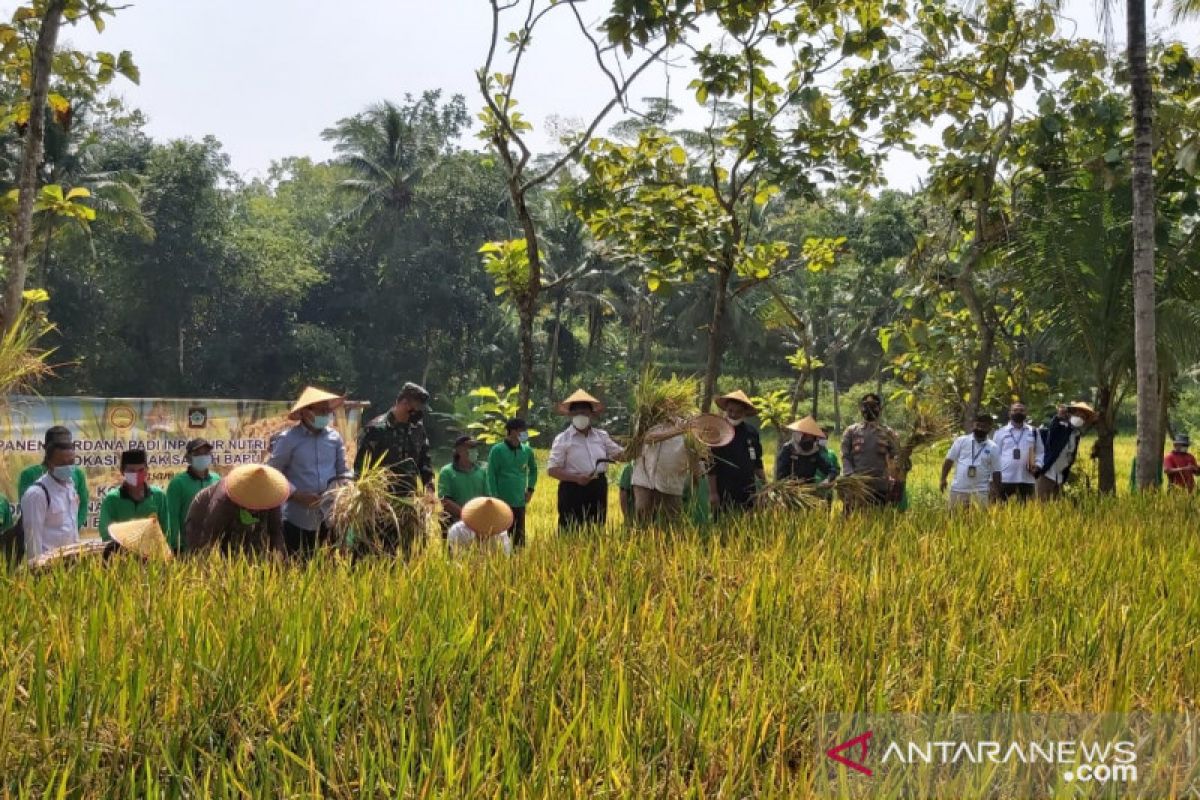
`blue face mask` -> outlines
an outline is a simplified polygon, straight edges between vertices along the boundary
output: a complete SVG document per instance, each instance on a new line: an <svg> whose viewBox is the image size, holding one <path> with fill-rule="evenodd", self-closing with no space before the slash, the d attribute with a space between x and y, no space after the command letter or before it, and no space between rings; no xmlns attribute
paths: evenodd
<svg viewBox="0 0 1200 800"><path fill-rule="evenodd" d="M529 435L527 431L522 431L518 434L518 438L521 443L528 443L529 439Z"/></svg>
<svg viewBox="0 0 1200 800"><path fill-rule="evenodd" d="M317 430L323 430L328 427L331 421L331 415L325 414L321 415L314 415L310 425Z"/></svg>
<svg viewBox="0 0 1200 800"><path fill-rule="evenodd" d="M54 467L51 471L52 476L56 479L62 482L67 482L73 480L74 466L72 465L62 465Z"/></svg>
<svg viewBox="0 0 1200 800"><path fill-rule="evenodd" d="M197 455L192 457L191 465L194 470L201 472L208 470L210 468L212 461L212 455Z"/></svg>

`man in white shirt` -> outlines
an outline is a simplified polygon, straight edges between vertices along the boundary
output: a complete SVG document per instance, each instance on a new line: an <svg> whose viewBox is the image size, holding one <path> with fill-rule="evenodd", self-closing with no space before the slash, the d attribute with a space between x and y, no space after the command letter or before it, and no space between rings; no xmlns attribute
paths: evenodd
<svg viewBox="0 0 1200 800"><path fill-rule="evenodd" d="M25 558L31 562L55 549L80 542L77 518L80 499L73 482L75 454L73 443L64 439L46 444L45 461L46 473L27 490L21 500L22 519L25 547Z"/></svg>
<svg viewBox="0 0 1200 800"><path fill-rule="evenodd" d="M670 521L682 515L684 491L692 478L685 438L676 425L663 424L651 428L647 433L643 447L633 464L632 483L634 495L635 516L639 523L648 523L657 517L661 520Z"/></svg>
<svg viewBox="0 0 1200 800"><path fill-rule="evenodd" d="M947 488L947 479L952 468L956 473L950 488L949 505L951 509L962 506L987 506L991 498L999 495L1001 484L1000 455L998 445L988 437L994 422L990 414L978 414L974 422L972 433L958 437L951 446L943 465L939 489L944 493Z"/></svg>
<svg viewBox="0 0 1200 800"><path fill-rule="evenodd" d="M571 417L571 425L554 439L548 459L547 475L559 481L558 494L558 516L560 532L591 524L604 525L607 517L607 464L620 460L625 450L604 431L593 427L593 419L604 411L604 404L582 390L578 390L559 406L559 413Z"/></svg>
<svg viewBox="0 0 1200 800"><path fill-rule="evenodd" d="M1009 422L997 431L994 440L1000 451L1001 499L1006 501L1014 496L1022 503L1034 497L1036 476L1043 467L1044 447L1038 430L1033 426L1026 424L1027 415L1025 405L1017 401L1010 407Z"/></svg>

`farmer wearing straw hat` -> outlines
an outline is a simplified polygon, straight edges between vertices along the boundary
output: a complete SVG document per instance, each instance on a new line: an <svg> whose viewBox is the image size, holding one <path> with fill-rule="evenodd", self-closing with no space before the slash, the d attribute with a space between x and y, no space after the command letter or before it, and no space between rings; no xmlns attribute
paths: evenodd
<svg viewBox="0 0 1200 800"><path fill-rule="evenodd" d="M1164 457L1163 468L1170 486L1183 489L1188 492L1193 492L1195 484L1195 476L1200 470L1195 457L1187 451L1191 443L1187 433L1177 433L1173 440L1173 451Z"/></svg>
<svg viewBox="0 0 1200 800"><path fill-rule="evenodd" d="M625 451L604 431L593 427L593 420L606 409L603 403L580 388L558 406L558 413L571 418L570 426L555 437L548 457L547 474L560 482L558 490L558 518L560 532L591 524L605 525L607 517L607 464L621 459Z"/></svg>
<svg viewBox="0 0 1200 800"><path fill-rule="evenodd" d="M1015 497L1022 503L1034 496L1036 476L1044 466L1045 449L1037 429L1027 423L1026 406L1019 401L1010 405L1009 422L996 431L995 440L1000 449L1001 469L1001 497L1005 500Z"/></svg>
<svg viewBox="0 0 1200 800"><path fill-rule="evenodd" d="M145 518L112 524L109 529L112 540L120 546L120 550L140 556L146 560L170 561L174 556L161 527L157 516L152 515Z"/></svg>
<svg viewBox="0 0 1200 800"><path fill-rule="evenodd" d="M264 553L287 554L281 509L291 492L288 480L281 472L267 465L255 464L236 467L219 482L200 491L191 504L184 524L185 552L191 554L218 545L225 552Z"/></svg>
<svg viewBox="0 0 1200 800"><path fill-rule="evenodd" d="M880 506L890 503L898 503L903 499L893 491L895 483L890 474L890 467L900 454L899 438L894 430L881 422L882 400L877 393L867 393L860 401L861 422L851 425L844 431L842 439L842 474L863 476L869 479L869 494L859 498L846 497L842 500L848 513L864 506Z"/></svg>
<svg viewBox="0 0 1200 800"><path fill-rule="evenodd" d="M757 416L758 410L748 396L740 389L715 399L715 403L734 427L734 437L728 444L710 449L712 457L708 474L710 508L715 519L722 513L752 508L759 483L766 483L762 446L759 431L747 422L748 418Z"/></svg>
<svg viewBox="0 0 1200 800"><path fill-rule="evenodd" d="M513 511L503 500L490 497L479 497L468 502L463 506L461 519L452 526L447 535L447 546L452 551L460 551L468 547L500 548L507 554L511 554L513 545L507 531L513 526Z"/></svg>
<svg viewBox="0 0 1200 800"><path fill-rule="evenodd" d="M123 480L120 486L109 491L102 501L99 520L99 533L102 540L107 541L112 540L109 530L110 524L149 517L153 515L159 518L167 518L168 508L166 494L162 489L148 484L147 456L145 450L125 450L120 457L120 467Z"/></svg>
<svg viewBox="0 0 1200 800"><path fill-rule="evenodd" d="M410 382L404 384L399 392L391 409L385 414L375 418L364 427L360 434L355 462L355 471L360 474L368 463L378 463L390 473L390 491L395 495L410 496L416 494L419 480L427 496L433 498L436 489L427 433L422 421L431 395L421 386ZM422 532L416 516L409 516L401 520L398 528L383 538L381 545L390 550L399 549L406 558L410 555L413 543Z"/></svg>
<svg viewBox="0 0 1200 800"><path fill-rule="evenodd" d="M183 528L189 507L197 494L202 490L218 482L221 478L211 468L213 446L204 438L195 438L186 442L184 459L188 467L170 481L166 491L168 511L166 536L168 543L174 552L179 552L183 544Z"/></svg>
<svg viewBox="0 0 1200 800"><path fill-rule="evenodd" d="M787 426L791 434L790 441L784 444L777 457L775 467L775 480L792 479L807 483L817 483L830 487L837 474L837 466L828 450L820 447L819 442L825 435L824 431L811 415Z"/></svg>
<svg viewBox="0 0 1200 800"><path fill-rule="evenodd" d="M283 510L284 537L289 555L310 556L319 542L328 537L320 498L335 480L345 477L348 473L344 442L339 432L331 426L334 411L345 403L344 397L311 386L306 388L294 405L289 415L297 424L274 440L268 464L283 474L291 484L293 491Z"/></svg>
<svg viewBox="0 0 1200 800"><path fill-rule="evenodd" d="M85 471L80 466L73 466L72 481L80 500L79 508L77 512L77 526L82 531L87 520L89 497ZM19 475L17 493L18 503L32 485L47 473L43 462L25 468ZM45 430L43 450L53 441L64 441L73 446L73 437L71 431L63 426L53 426Z"/></svg>
<svg viewBox="0 0 1200 800"><path fill-rule="evenodd" d="M1035 469L1037 499L1044 501L1060 497L1062 485L1068 480L1071 468L1076 458L1083 427L1094 420L1095 413L1091 406L1081 401L1069 404L1061 404L1057 407L1056 414L1040 432L1044 449L1043 462L1046 466Z"/></svg>

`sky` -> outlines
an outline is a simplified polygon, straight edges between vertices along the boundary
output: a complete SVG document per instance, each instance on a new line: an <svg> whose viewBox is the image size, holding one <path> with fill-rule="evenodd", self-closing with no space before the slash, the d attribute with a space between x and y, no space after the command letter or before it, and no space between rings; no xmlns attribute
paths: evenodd
<svg viewBox="0 0 1200 800"><path fill-rule="evenodd" d="M321 139L321 130L375 102L439 88L446 94L463 93L473 114L479 105L474 73L482 64L490 34L491 17L487 0L130 0L100 35L90 25L65 28L64 39L81 50L130 50L142 73L139 86L119 78L113 91L149 117L147 132L158 140L213 135L222 142L236 170L248 178L263 177L272 162L286 156L331 157L331 147ZM534 42L519 78L520 109L535 126L534 145L550 150L554 120L569 124L589 120L612 92L570 16L556 13L547 18L553 23ZM655 66L642 75L630 96L670 96L679 106L693 106L684 70ZM1082 36L1100 36L1093 0L1066 0L1063 14ZM922 177L921 165L909 159L892 158L886 171L890 186L912 189ZM1193 43L1200 42L1200 24L1172 27L1166 11L1156 14L1152 33ZM597 0L584 6L587 21L598 19L609 3ZM1114 47L1120 47L1121 19L1117 20ZM0 5L6 18L15 4L5 0Z"/></svg>

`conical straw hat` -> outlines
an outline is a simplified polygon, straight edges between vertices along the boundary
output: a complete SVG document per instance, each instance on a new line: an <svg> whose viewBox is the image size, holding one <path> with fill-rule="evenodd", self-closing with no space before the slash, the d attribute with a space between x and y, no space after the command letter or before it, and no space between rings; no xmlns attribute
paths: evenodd
<svg viewBox="0 0 1200 800"><path fill-rule="evenodd" d="M724 410L728 401L736 401L748 407L749 411L749 416L755 416L759 413L757 408L748 396L740 389L718 398L715 403L718 407Z"/></svg>
<svg viewBox="0 0 1200 800"><path fill-rule="evenodd" d="M606 407L605 404L582 389L577 389L571 396L558 405L558 414L565 415L569 414L569 409L571 405L578 403L585 403L590 404L593 408L594 413L599 414L603 413Z"/></svg>
<svg viewBox="0 0 1200 800"><path fill-rule="evenodd" d="M819 438L825 437L825 433L815 419L810 415L785 427L790 431Z"/></svg>
<svg viewBox="0 0 1200 800"><path fill-rule="evenodd" d="M38 569L49 568L61 564L77 563L89 557L101 557L105 555L111 543L100 540L89 540L82 542L63 546L50 551L29 562L28 566L32 569Z"/></svg>
<svg viewBox="0 0 1200 800"><path fill-rule="evenodd" d="M237 466L223 480L226 494L238 506L251 511L260 511L279 507L286 501L291 492L291 487L286 477L275 468L262 464Z"/></svg>
<svg viewBox="0 0 1200 800"><path fill-rule="evenodd" d="M718 448L727 445L733 440L735 433L733 425L727 420L715 414L700 414L690 420L687 426L701 442L712 448Z"/></svg>
<svg viewBox="0 0 1200 800"><path fill-rule="evenodd" d="M173 555L155 514L150 517L109 525L109 532L112 538L124 549L151 560L170 560Z"/></svg>
<svg viewBox="0 0 1200 800"><path fill-rule="evenodd" d="M320 403L329 402L334 409L344 404L345 400L344 396L337 395L324 390L310 386L305 388L300 397L295 403L289 413L288 418L294 420L299 419L301 410Z"/></svg>
<svg viewBox="0 0 1200 800"><path fill-rule="evenodd" d="M503 501L492 497L480 497L467 502L462 509L461 516L464 523L481 538L489 538L509 529L512 525L514 518L514 514L510 506Z"/></svg>
<svg viewBox="0 0 1200 800"><path fill-rule="evenodd" d="M1067 407L1069 411L1081 411L1089 419L1094 418L1096 415L1094 408L1088 403L1081 401L1071 402Z"/></svg>

